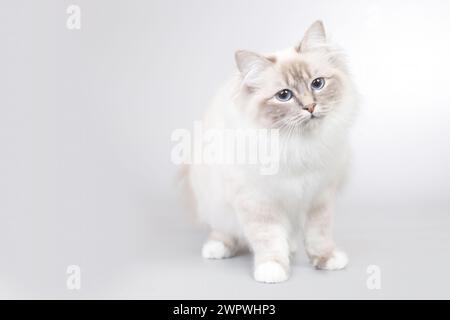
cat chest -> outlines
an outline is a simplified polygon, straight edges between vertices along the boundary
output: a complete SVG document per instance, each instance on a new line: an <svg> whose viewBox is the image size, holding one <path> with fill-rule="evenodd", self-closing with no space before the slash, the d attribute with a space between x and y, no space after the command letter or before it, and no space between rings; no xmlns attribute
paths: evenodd
<svg viewBox="0 0 450 320"><path fill-rule="evenodd" d="M328 181L328 175L318 171L311 171L300 174L281 175L268 180L264 185L266 192L274 201L291 207L294 206L300 206L304 205L307 206L318 193L322 192Z"/></svg>

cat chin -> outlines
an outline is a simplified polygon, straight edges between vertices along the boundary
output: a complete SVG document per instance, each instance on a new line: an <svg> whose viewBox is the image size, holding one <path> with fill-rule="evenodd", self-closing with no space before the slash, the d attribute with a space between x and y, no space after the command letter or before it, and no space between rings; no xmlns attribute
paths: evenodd
<svg viewBox="0 0 450 320"><path fill-rule="evenodd" d="M310 116L309 118L304 120L299 123L293 124L289 126L284 125L284 130L282 128L281 131L291 131L289 130L293 128L295 129L308 130L318 127L321 123L324 117L325 116ZM269 124L270 127L274 129L279 129L281 128L273 124ZM263 123L262 125L263 127L267 127L268 126Z"/></svg>
<svg viewBox="0 0 450 320"><path fill-rule="evenodd" d="M314 115L309 118L309 119L305 121L303 125L307 128L310 129L318 127L322 122L323 118L323 116L319 117L320 116L314 116Z"/></svg>
<svg viewBox="0 0 450 320"><path fill-rule="evenodd" d="M320 127L322 124L324 117L325 116L311 116L310 118L306 119L300 123L295 125L299 130L300 128L300 132L305 131L303 132L308 132L316 129Z"/></svg>

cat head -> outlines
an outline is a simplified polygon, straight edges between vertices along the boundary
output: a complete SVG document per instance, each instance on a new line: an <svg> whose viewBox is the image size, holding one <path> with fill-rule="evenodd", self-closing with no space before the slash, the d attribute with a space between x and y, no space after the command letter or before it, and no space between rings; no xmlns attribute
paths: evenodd
<svg viewBox="0 0 450 320"><path fill-rule="evenodd" d="M328 43L322 21L316 21L306 32L300 43L295 47L279 52L267 55L258 54L248 51L237 51L235 55L236 62L240 75L240 96L245 99L244 103L254 119L262 126L284 129L293 127L310 128L319 126L325 118L346 118L350 110L345 110L347 98L351 96L352 86L342 54Z"/></svg>

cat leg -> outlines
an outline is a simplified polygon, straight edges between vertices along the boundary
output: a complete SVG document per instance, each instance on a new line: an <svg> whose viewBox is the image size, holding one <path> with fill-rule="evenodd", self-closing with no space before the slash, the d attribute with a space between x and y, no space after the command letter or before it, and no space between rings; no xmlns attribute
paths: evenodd
<svg viewBox="0 0 450 320"><path fill-rule="evenodd" d="M248 203L244 206L240 206L238 212L240 216L245 236L254 255L254 277L256 281L268 283L275 283L287 280L289 276L289 258L290 254L288 230L286 222L278 212L265 205L256 203L249 205Z"/></svg>
<svg viewBox="0 0 450 320"><path fill-rule="evenodd" d="M230 236L223 232L217 231L212 231L209 236L207 240L204 244L202 248L202 256L207 259L223 259L231 257L236 254L238 244L236 239L234 237Z"/></svg>
<svg viewBox="0 0 450 320"><path fill-rule="evenodd" d="M319 269L330 270L339 270L345 268L348 262L347 255L342 251L336 249L332 234L332 227L334 198L335 192L328 192L315 203L307 213L304 227L305 247L308 255L313 266Z"/></svg>

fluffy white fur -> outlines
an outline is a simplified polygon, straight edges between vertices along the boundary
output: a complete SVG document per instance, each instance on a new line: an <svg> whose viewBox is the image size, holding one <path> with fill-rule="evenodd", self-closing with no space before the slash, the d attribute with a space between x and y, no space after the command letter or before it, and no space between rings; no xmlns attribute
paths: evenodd
<svg viewBox="0 0 450 320"><path fill-rule="evenodd" d="M336 193L345 178L349 161L348 142L348 131L355 109L355 95L352 83L341 54L327 41L322 23L318 21L311 26L298 46L268 55L261 55L245 51L238 51L235 56L239 72L219 93L204 118L203 123L205 128L279 128L282 141L280 169L276 175L262 175L251 166L237 165L191 165L187 173L189 185L194 198L199 219L209 226L211 233L202 250L203 257L215 259L227 258L233 255L241 244L248 245L254 255L254 276L257 281L271 283L285 281L289 275L291 252L295 251L297 235L301 229L306 250L313 266L320 269L335 270L344 268L348 262L345 253L336 249L332 234L333 205ZM286 88L293 90L296 99L283 104L274 98L277 92ZM312 92L309 86L313 78L324 77L327 82L321 92ZM312 114L303 107L312 103L317 104Z"/></svg>

